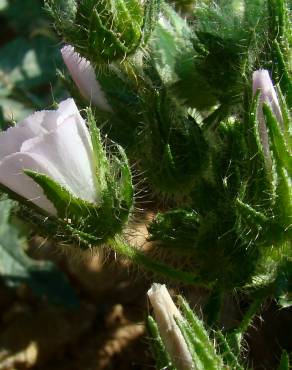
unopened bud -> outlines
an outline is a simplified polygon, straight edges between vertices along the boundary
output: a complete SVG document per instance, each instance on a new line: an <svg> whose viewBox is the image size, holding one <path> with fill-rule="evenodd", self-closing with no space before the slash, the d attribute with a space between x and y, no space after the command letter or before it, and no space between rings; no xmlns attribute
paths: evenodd
<svg viewBox="0 0 292 370"><path fill-rule="evenodd" d="M193 369L193 363L192 358L184 338L175 320L175 319L184 320L180 312L175 305L165 285L155 283L147 293L154 310L154 314L162 340L175 368L179 370L189 370Z"/></svg>
<svg viewBox="0 0 292 370"><path fill-rule="evenodd" d="M263 147L265 157L268 159L270 158L269 147L269 141L267 129L265 119L263 112L263 104L266 103L270 105L271 109L278 121L281 127L283 122L281 111L279 103L276 92L267 70L262 69L254 72L253 75L253 95L260 89L259 101L259 105L258 110L257 117L259 124L259 133L260 137Z"/></svg>
<svg viewBox="0 0 292 370"><path fill-rule="evenodd" d="M105 111L111 111L111 107L110 107L98 81L97 82L96 75L94 69L88 60L80 56L80 54L74 51L74 47L70 45L65 45L61 50L62 57L69 71L71 76L78 88L83 97L87 99L92 105L97 107Z"/></svg>

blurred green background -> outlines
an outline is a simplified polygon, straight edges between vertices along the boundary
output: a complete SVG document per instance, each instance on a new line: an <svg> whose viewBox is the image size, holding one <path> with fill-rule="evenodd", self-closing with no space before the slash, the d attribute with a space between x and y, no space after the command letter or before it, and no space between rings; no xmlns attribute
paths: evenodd
<svg viewBox="0 0 292 370"><path fill-rule="evenodd" d="M59 42L50 25L50 21L43 10L43 1L35 0L0 0L0 22L1 26L0 43L0 100L1 112L0 121L8 123L12 121L19 121L36 109L42 109L51 105L54 99L59 100L64 94L56 78L56 68L62 65L59 49Z"/></svg>

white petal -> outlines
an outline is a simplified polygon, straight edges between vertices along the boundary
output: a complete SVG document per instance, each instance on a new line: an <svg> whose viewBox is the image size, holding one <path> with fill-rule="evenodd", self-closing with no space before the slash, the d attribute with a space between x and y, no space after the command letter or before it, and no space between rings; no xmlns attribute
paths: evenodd
<svg viewBox="0 0 292 370"><path fill-rule="evenodd" d="M69 98L59 103L58 109L54 111L47 111L52 114L52 116L46 115L44 120L42 124L43 127L46 128L47 132L53 131L69 117L73 115L77 116L82 122L83 120L76 105L74 100L71 98Z"/></svg>
<svg viewBox="0 0 292 370"><path fill-rule="evenodd" d="M93 156L92 148L89 134L84 121L78 116L74 115L68 117L59 125L55 131L46 134L40 137L29 140L24 143L21 148L21 152L32 153L36 154L56 168L58 174L62 174L62 182L59 175L57 179L51 176L74 195L82 199L95 203L97 200L97 194L94 179Z"/></svg>
<svg viewBox="0 0 292 370"><path fill-rule="evenodd" d="M40 136L57 128L58 124L62 123L67 117L73 114L77 115L82 119L73 99L68 99L60 103L58 110L45 110L37 112L29 116L15 126L0 134L0 160L6 156L19 151L23 143L24 142L29 139Z"/></svg>
<svg viewBox="0 0 292 370"><path fill-rule="evenodd" d="M281 111L276 92L267 70L260 69L254 72L253 75L253 94L260 90L259 102L259 106L258 110L257 117L259 124L259 133L261 141L263 148L264 155L266 159L268 166L271 166L271 159L269 147L269 139L265 119L263 112L263 103L269 104L281 127L282 127L283 123Z"/></svg>
<svg viewBox="0 0 292 370"><path fill-rule="evenodd" d="M111 112L112 110L108 103L104 93L101 88L101 87L96 78L95 72L89 61L84 58L80 56L80 54L74 51L74 47L70 45L66 45L61 49L61 53L64 61L74 81L78 87L82 95L87 99L94 105L98 107L103 110Z"/></svg>
<svg viewBox="0 0 292 370"><path fill-rule="evenodd" d="M56 210L52 203L47 199L41 187L32 180L31 178L24 174L23 169L29 169L48 174L56 176L53 166L51 167L49 172L45 163L41 161L37 156L24 153L15 153L5 158L0 164L0 183L1 183L16 193L29 200L52 215L56 215Z"/></svg>
<svg viewBox="0 0 292 370"><path fill-rule="evenodd" d="M175 305L165 285L157 284L153 284L151 288L147 293L154 310L154 313L161 337L175 367L180 370L191 370L193 362L189 351L187 345L181 332L175 321L174 317L182 319L182 315L181 314Z"/></svg>
<svg viewBox="0 0 292 370"><path fill-rule="evenodd" d="M38 135L42 134L43 130L41 124L43 120L44 116L46 112L42 110L41 112L37 112L27 118L23 121L19 123L15 126L10 128L6 131L0 134L0 159L8 155L19 151L22 144L25 140L32 138Z"/></svg>
<svg viewBox="0 0 292 370"><path fill-rule="evenodd" d="M253 93L254 95L259 88L260 92L260 101L261 107L264 101L270 105L272 110L280 124L282 123L282 116L280 107L276 92L268 72L269 71L261 69L263 70L258 70L253 73Z"/></svg>

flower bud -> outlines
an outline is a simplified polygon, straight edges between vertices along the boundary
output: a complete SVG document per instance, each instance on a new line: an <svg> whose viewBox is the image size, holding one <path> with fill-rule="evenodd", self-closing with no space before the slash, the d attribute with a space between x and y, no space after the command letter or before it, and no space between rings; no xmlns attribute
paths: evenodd
<svg viewBox="0 0 292 370"><path fill-rule="evenodd" d="M143 15L143 9L139 1L135 0L126 1L122 0L104 0L96 2L91 10L91 25L89 32L90 52L95 55L96 60L102 62L110 62L114 60L118 60L123 58L128 54L132 53L139 46L142 35Z"/></svg>
<svg viewBox="0 0 292 370"><path fill-rule="evenodd" d="M292 238L291 220L292 206L291 182L292 178L291 133L291 120L288 107L280 89L277 95L267 70L258 70L253 73L253 92L255 96L251 103L250 112L247 117L244 127L245 133L244 137L246 145L244 149L245 158L243 162L246 168L242 172L242 181L239 193L240 195L236 201L237 217L236 225L237 233L246 245L274 246L281 245Z"/></svg>
<svg viewBox="0 0 292 370"><path fill-rule="evenodd" d="M56 229L61 230L64 235L66 229L72 237L79 241L87 239L94 243L101 243L122 230L123 226L128 219L133 200L133 191L129 166L123 150L118 146L110 161L104 151L99 133L92 116L89 110L88 117L89 131L75 104L73 99L68 99L60 103L59 108L54 111L41 111L35 113L0 135L0 182L7 192L21 202L34 208L36 213L41 214L46 213L52 220L49 224L51 235L58 237ZM39 222L45 227L45 220Z"/></svg>
<svg viewBox="0 0 292 370"><path fill-rule="evenodd" d="M157 4L160 1L154 0L147 1L144 5L141 0L108 0L90 1L82 0L73 2L66 12L66 0L62 1L63 6L60 6L60 0L47 0L47 9L54 19L56 28L66 42L70 44L74 45L75 49L88 59L98 64L107 64L116 61L121 61L128 55L134 53L139 46L146 41L154 27L159 11Z"/></svg>
<svg viewBox="0 0 292 370"><path fill-rule="evenodd" d="M184 338L175 320L175 318L183 321L183 317L175 305L165 285L157 284L153 284L151 288L147 293L154 310L155 319L158 325L160 335L164 343L166 349L171 359L174 366L179 370L191 370L193 367L193 361Z"/></svg>
<svg viewBox="0 0 292 370"><path fill-rule="evenodd" d="M91 104L105 111L111 111L111 107L109 105L98 81L97 81L94 69L88 60L80 56L80 54L74 51L74 47L70 45L65 45L61 50L62 57L74 81L83 97L87 99Z"/></svg>
<svg viewBox="0 0 292 370"><path fill-rule="evenodd" d="M281 127L282 124L282 116L280 107L275 89L269 75L269 71L261 69L263 70L258 70L253 73L253 94L255 95L258 90L260 91L259 100L259 104L258 108L257 117L259 125L259 133L264 153L266 159L270 158L269 149L269 141L266 124L263 111L263 104L266 103L270 106L272 111L277 119Z"/></svg>

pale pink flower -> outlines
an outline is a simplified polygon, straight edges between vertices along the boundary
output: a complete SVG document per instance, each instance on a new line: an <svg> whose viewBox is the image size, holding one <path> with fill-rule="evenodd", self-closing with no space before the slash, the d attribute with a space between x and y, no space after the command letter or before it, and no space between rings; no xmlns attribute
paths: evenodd
<svg viewBox="0 0 292 370"><path fill-rule="evenodd" d="M65 45L61 50L62 57L69 71L71 76L78 88L83 97L87 99L89 103L101 109L102 110L111 112L112 110L98 81L95 73L94 69L88 60L81 56L78 52L74 51L74 47L70 45Z"/></svg>
<svg viewBox="0 0 292 370"><path fill-rule="evenodd" d="M259 133L260 137L263 147L265 157L270 163L269 141L267 129L265 119L263 112L263 104L266 103L270 106L273 113L277 119L282 128L283 120L279 103L277 95L268 71L263 69L259 69L253 73L253 95L260 89L259 101L259 105L257 114L257 118L259 123Z"/></svg>
<svg viewBox="0 0 292 370"><path fill-rule="evenodd" d="M68 99L60 103L58 110L42 110L34 113L15 126L0 134L0 182L15 193L30 201L50 214L56 215L57 211L52 203L48 200L40 186L24 173L25 169L32 170L48 176L63 186L74 196L90 202L96 202L97 197L94 178L95 176L92 145L87 127L77 108L73 99Z"/></svg>

